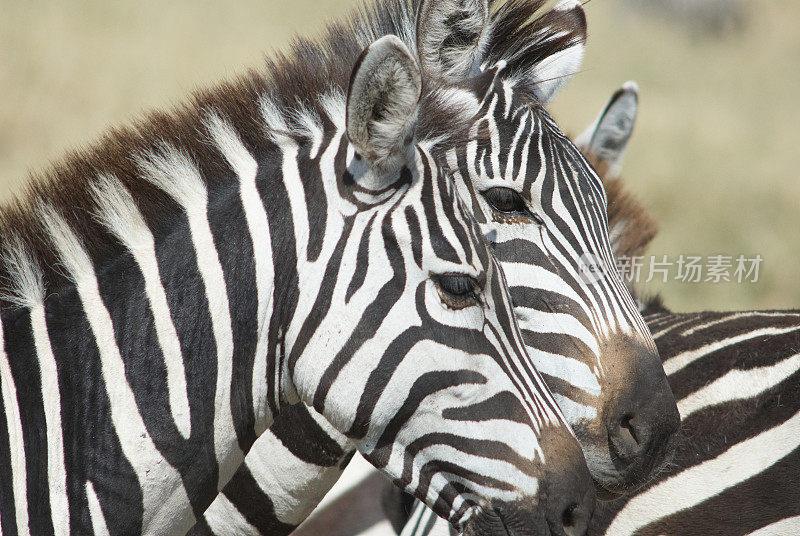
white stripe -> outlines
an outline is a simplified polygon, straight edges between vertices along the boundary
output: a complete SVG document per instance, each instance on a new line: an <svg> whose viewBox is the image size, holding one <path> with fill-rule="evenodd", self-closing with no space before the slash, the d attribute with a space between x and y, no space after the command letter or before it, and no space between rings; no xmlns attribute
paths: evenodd
<svg viewBox="0 0 800 536"><path fill-rule="evenodd" d="M94 489L93 485L90 481L86 481L85 485L85 489L92 527L94 536L105 536L110 535L100 504Z"/></svg>
<svg viewBox="0 0 800 536"><path fill-rule="evenodd" d="M166 294L160 275L153 236L130 194L119 182L107 177L100 177L97 184L93 188L93 193L100 210L98 216L131 253L140 269L145 283L145 291L152 311L158 341L164 359L171 413L177 429L184 439L188 439L191 434L191 418L183 357L178 336L172 320Z"/></svg>
<svg viewBox="0 0 800 536"><path fill-rule="evenodd" d="M598 397L601 393L601 388L596 375L586 364L576 359L557 354L542 351L526 345L526 349L533 363L540 373L556 377L592 396Z"/></svg>
<svg viewBox="0 0 800 536"><path fill-rule="evenodd" d="M251 449L247 459L247 466L263 493L270 497L274 510L275 517L281 522L294 525L300 524L322 500L326 491L331 489L342 473L338 466L324 468L304 461L296 457L282 442L268 430L259 439L259 449ZM276 479L274 475L291 475L291 478Z"/></svg>
<svg viewBox="0 0 800 536"><path fill-rule="evenodd" d="M56 536L69 534L70 520L66 483L66 474L61 416L60 395L56 362L47 330L44 305L40 304L31 309L30 314L34 343L41 372L41 387L46 425L48 485L49 489L51 516Z"/></svg>
<svg viewBox="0 0 800 536"><path fill-rule="evenodd" d="M794 516L778 521L753 532L748 536L781 536L796 535L800 534L800 516Z"/></svg>
<svg viewBox="0 0 800 536"><path fill-rule="evenodd" d="M214 115L209 118L208 127L215 142L239 178L240 182L240 193L253 247L258 306L258 337L254 360L252 386L254 415L257 423L256 434L263 432L268 417L265 413L269 406L266 380L267 368L267 348L273 296L274 272L271 244L271 235L266 211L256 186L256 180L258 168L257 162L244 146L235 131L219 117Z"/></svg>
<svg viewBox="0 0 800 536"><path fill-rule="evenodd" d="M800 369L800 354L796 354L770 366L760 367L748 370L733 370L709 384L679 401L678 406L682 420L700 409L734 400L740 400L755 397L777 385Z"/></svg>
<svg viewBox="0 0 800 536"><path fill-rule="evenodd" d="M173 149L165 148L164 155L152 155L147 159L140 160L140 164L149 180L173 197L183 208L187 215L198 268L203 281L211 318L217 356L217 377L215 399L214 440L216 457L219 467L218 491L228 482L244 457L237 443L230 398L232 377L233 338L229 304L224 276L207 215L208 200L206 188L195 165L183 154Z"/></svg>
<svg viewBox="0 0 800 536"><path fill-rule="evenodd" d="M204 202L202 212L195 210L189 211L189 226L196 252L196 257L208 300L217 352L217 379L215 399L214 439L216 456L220 465L218 489L222 488L232 476L243 458L243 454L238 447L230 400L232 376L233 344L232 326L226 285L223 272L207 217ZM233 457L227 455L234 452Z"/></svg>
<svg viewBox="0 0 800 536"><path fill-rule="evenodd" d="M155 447L136 404L134 394L125 374L125 365L116 342L114 328L111 317L102 300L93 266L86 252L63 218L52 209L43 207L40 212L63 264L75 282L80 299L93 333L100 356L103 379L110 406L112 422L125 456L133 467L143 494L144 515L142 528L146 531L161 531L165 528L194 520L187 495L178 472L169 464Z"/></svg>
<svg viewBox="0 0 800 536"><path fill-rule="evenodd" d="M583 421L591 421L597 418L597 408L581 404L568 397L553 393L554 398L571 425L574 426Z"/></svg>
<svg viewBox="0 0 800 536"><path fill-rule="evenodd" d="M670 318L667 326L658 326L659 330L657 331L652 331L653 340L657 340L669 332L678 328L686 324L691 322L694 318L689 318L682 320L678 322L674 322L674 318Z"/></svg>
<svg viewBox="0 0 800 536"><path fill-rule="evenodd" d="M5 340L3 334L2 322L0 322L0 339L2 339L2 347L0 347L0 388L2 392L3 402L9 439L10 461L12 476L12 489L16 518L17 532L21 535L29 534L27 503L27 491L26 486L27 480L24 445L20 412L16 393L16 389L12 375L9 361L5 349Z"/></svg>
<svg viewBox="0 0 800 536"><path fill-rule="evenodd" d="M783 311L784 312L756 311L747 311L745 312L738 312L704 323L695 326L684 331L683 335L686 336L691 335L701 330L723 323L725 323L744 318L752 319L757 318L784 318L793 317L797 318L800 314Z"/></svg>
<svg viewBox="0 0 800 536"><path fill-rule="evenodd" d="M735 445L717 457L664 480L657 485L631 499L617 515L606 531L607 535L621 536L632 534L639 528L671 515L699 504L760 473L797 449L800 436L800 411L784 423L747 440Z"/></svg>
<svg viewBox="0 0 800 536"><path fill-rule="evenodd" d="M223 493L219 493L212 504L206 511L204 515L204 519L215 536L259 536L260 532L248 522L235 506Z"/></svg>
<svg viewBox="0 0 800 536"><path fill-rule="evenodd" d="M299 263L305 263L307 259L307 253L309 233L308 209L305 198L305 189L303 185L298 167L298 147L296 143L286 142L281 147L282 160L281 171L284 182L287 191L294 230L296 247L296 254Z"/></svg>
<svg viewBox="0 0 800 536"><path fill-rule="evenodd" d="M664 370L668 376L677 372L698 359L708 354L738 343L758 337L765 336L775 336L800 330L799 326L792 326L785 328L775 328L771 327L763 328L746 333L740 334L707 344L697 349L680 353L664 362Z"/></svg>
<svg viewBox="0 0 800 536"><path fill-rule="evenodd" d="M375 524L361 532L359 532L357 536L395 536L397 534L392 526L389 521L384 519L379 521Z"/></svg>
<svg viewBox="0 0 800 536"><path fill-rule="evenodd" d="M585 344L595 357L600 356L600 350L598 342L594 336L576 317L569 314L542 311L514 304L514 309L520 328L537 333L565 334L577 339Z"/></svg>

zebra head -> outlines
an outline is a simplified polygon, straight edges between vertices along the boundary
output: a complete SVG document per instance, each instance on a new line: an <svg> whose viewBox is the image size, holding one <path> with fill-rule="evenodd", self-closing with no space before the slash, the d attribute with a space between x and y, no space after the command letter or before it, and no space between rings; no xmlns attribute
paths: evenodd
<svg viewBox="0 0 800 536"><path fill-rule="evenodd" d="M439 39L417 39L426 72L452 84L451 91L480 102L469 141L448 149L443 156L456 177L459 189L489 240L508 280L515 311L531 361L541 371L582 446L592 475L600 489L610 493L640 486L665 457L680 422L675 403L651 336L615 266L609 243L605 193L602 182L576 146L563 134L544 107L580 65L586 36L586 18L577 0L567 0L533 21L530 17L544 2L523 0L504 3L492 11L486 3L475 11L489 15L483 32L460 32L473 46L438 31ZM423 9L417 32L445 24L427 21ZM455 41L465 61L453 61Z"/></svg>
<svg viewBox="0 0 800 536"><path fill-rule="evenodd" d="M458 120L459 115L441 103L441 95L422 94L422 73L415 58L398 38L389 35L371 44L358 59L350 80L345 121L324 151L335 160L336 175L325 190L334 193L328 212L342 212L344 229L323 277L318 303L309 313L317 328L286 334L291 347L287 376L301 401L311 405L354 442L367 459L391 477L398 486L417 496L443 517L467 533L502 534L503 522L515 523L528 534L583 534L595 496L580 448L538 372L531 365L515 320L503 274L480 230L456 190L452 177L436 163L419 132L418 116L437 113L442 121ZM300 266L300 288L309 275Z"/></svg>

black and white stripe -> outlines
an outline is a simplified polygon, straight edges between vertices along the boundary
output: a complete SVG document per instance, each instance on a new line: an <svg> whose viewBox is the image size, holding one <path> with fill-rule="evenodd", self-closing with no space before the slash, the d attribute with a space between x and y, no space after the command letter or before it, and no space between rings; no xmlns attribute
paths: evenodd
<svg viewBox="0 0 800 536"><path fill-rule="evenodd" d="M682 418L682 428L674 459L655 482L634 496L603 504L594 517L592 535L714 534L736 535L753 534L791 535L800 528L800 424L800 311L742 311L725 313L707 312L676 314L663 309L646 316L662 355Z"/></svg>
<svg viewBox="0 0 800 536"><path fill-rule="evenodd" d="M441 95L421 94L422 76L414 58L397 38L380 38L358 58L358 38L337 35L337 63L349 57L355 65L350 83L326 47L301 46L303 63L286 58L269 71L198 96L193 105L113 133L92 150L68 157L36 185L27 202L5 210L2 215L2 317L0 475L0 526L3 534L170 534L186 532L231 477L252 444L287 404L303 402L319 412L401 487L417 495L454 524L468 528L501 516L523 517L532 533L571 522L564 512L575 513L584 525L593 500L590 479L576 442L540 376L527 359L502 274L451 179L431 156L434 136L415 120L423 111L458 134L461 120Z"/></svg>
<svg viewBox="0 0 800 536"><path fill-rule="evenodd" d="M599 503L587 534L596 536L793 535L800 529L800 457L800 311L754 311L673 313L659 306L645 317L652 329L681 412L682 426L674 457L653 482L631 496ZM452 529L428 509L416 507L402 532L403 536L452 535ZM389 536L395 532L385 525L376 526L369 534ZM354 536L361 531L347 531Z"/></svg>
<svg viewBox="0 0 800 536"><path fill-rule="evenodd" d="M575 426L591 471L599 486L620 490L639 485L662 460L677 423L677 413L649 333L636 306L614 268L609 247L604 186L576 147L563 135L541 105L559 89L546 80L565 81L575 70L583 50L586 28L582 8L575 2L562 3L526 28L524 18L541 5L535 2L518 3L516 8L497 8L482 33L475 30L475 20L466 14L484 13L475 2L443 2L437 7L443 17L449 4L454 14L449 18L472 28L476 48L484 51L476 57L468 40L448 40L442 23L426 21L423 7L416 39L430 26L438 30L438 39L422 39L417 45L427 71L459 85L444 87L440 93L479 103L469 140L454 147L440 146L433 152L453 170L462 197L467 200L484 233L494 241L494 250L509 281L516 314L532 362L543 373L571 425ZM286 534L309 514L340 474L355 445L326 428L324 420L303 408L292 408L255 444L254 451L274 451L274 471L267 471L255 461L268 457L252 453L241 472L205 514L199 533L228 534ZM631 456L632 463L622 463L609 444L620 427L614 417L639 411L643 435L653 437ZM462 44L470 61L456 62L451 48L438 55L425 50L439 42ZM518 210L503 211L492 197L496 191L518 203ZM601 269L601 277L587 279L581 269L588 257ZM462 71L460 80L453 65L482 63L475 78ZM553 40L564 39L552 51ZM436 57L450 58L438 65Z"/></svg>

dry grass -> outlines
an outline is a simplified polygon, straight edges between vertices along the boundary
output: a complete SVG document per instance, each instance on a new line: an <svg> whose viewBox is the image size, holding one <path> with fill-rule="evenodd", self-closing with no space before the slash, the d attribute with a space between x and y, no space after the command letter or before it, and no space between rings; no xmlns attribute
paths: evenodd
<svg viewBox="0 0 800 536"><path fill-rule="evenodd" d="M627 79L637 79L642 89L640 118L625 168L630 183L657 215L663 229L651 252L659 254L760 254L765 258L758 285L669 283L664 290L669 305L679 309L760 307L791 307L800 305L800 282L796 282L796 259L800 258L800 182L793 171L798 168L800 61L800 5L789 0L751 5L751 20L744 32L715 39L697 39L673 25L629 15L617 0L595 0L587 6L591 33L585 68L554 104L554 113L568 131L577 133L591 120L614 89ZM144 108L162 106L180 99L191 89L258 64L262 53L286 44L292 34L314 32L325 18L345 12L356 0L314 1L239 0L227 3L195 0L120 2L77 0L68 3L4 2L0 30L0 198L5 199L24 182L27 169L39 169L71 147L90 142L106 126L124 121Z"/></svg>

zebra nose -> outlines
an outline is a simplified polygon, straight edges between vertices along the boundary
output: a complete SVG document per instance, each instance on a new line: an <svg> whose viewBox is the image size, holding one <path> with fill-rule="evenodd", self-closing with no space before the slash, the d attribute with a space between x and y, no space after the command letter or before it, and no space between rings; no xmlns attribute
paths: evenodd
<svg viewBox="0 0 800 536"><path fill-rule="evenodd" d="M542 442L546 469L545 476L540 489L540 507L544 512L549 532L544 533L559 536L581 536L585 534L595 505L595 489L582 452L577 442L567 437L558 438L551 430L545 430L543 437L547 439Z"/></svg>
<svg viewBox="0 0 800 536"><path fill-rule="evenodd" d="M638 356L638 363L652 363L657 362L658 366L639 367L637 381L626 394L620 397L608 425L609 442L618 468L626 473L630 484L637 484L633 479L641 480L648 477L652 469L660 465L668 453L680 426L680 418L673 394L670 388L657 355L640 348L639 352L650 354Z"/></svg>
<svg viewBox="0 0 800 536"><path fill-rule="evenodd" d="M535 497L527 497L508 503L493 501L468 521L462 532L464 536L582 536L586 533L595 505L596 492L582 452L578 444L565 428L545 428L542 433L540 445L544 454L541 477Z"/></svg>

